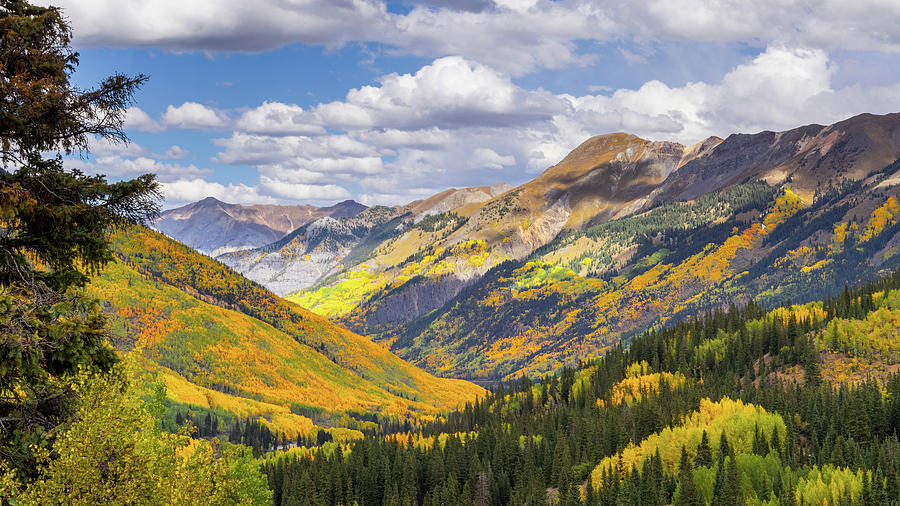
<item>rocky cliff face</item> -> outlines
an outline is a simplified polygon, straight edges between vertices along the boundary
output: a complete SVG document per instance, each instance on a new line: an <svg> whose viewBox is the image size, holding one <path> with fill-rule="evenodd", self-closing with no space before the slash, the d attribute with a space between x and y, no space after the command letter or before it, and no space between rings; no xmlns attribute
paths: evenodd
<svg viewBox="0 0 900 506"><path fill-rule="evenodd" d="M180 208L164 211L154 225L157 230L201 252L215 256L226 252L258 247L277 241L300 226L326 216L338 218L355 216L367 208L361 204L349 200L329 207L257 205L247 206L225 203L211 197Z"/></svg>
<svg viewBox="0 0 900 506"><path fill-rule="evenodd" d="M649 204L655 205L674 200L690 200L704 194L750 179L762 179L774 185L788 181L794 190L806 199L811 199L816 190L845 179L861 180L874 171L879 170L900 156L900 113L880 116L863 114L829 126L809 125L782 132L767 131L754 134L732 134L704 156L698 156L673 173L654 192Z"/></svg>

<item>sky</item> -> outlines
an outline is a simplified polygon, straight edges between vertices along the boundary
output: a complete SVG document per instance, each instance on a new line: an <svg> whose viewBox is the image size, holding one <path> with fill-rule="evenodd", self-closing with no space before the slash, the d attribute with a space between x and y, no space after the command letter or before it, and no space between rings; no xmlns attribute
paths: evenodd
<svg viewBox="0 0 900 506"><path fill-rule="evenodd" d="M53 0L63 11L72 27L81 62L72 80L86 90L114 72L150 76L126 114L125 130L132 142L122 145L95 139L89 156L67 160L68 165L118 181L151 171L159 176L167 209L212 196L228 202L329 205L349 198L368 205L405 203L454 187L526 182L554 164L590 136L624 131L651 140L694 144L710 136L787 129L809 123L830 124L860 113L900 113L900 0L714 0L549 1L545 0L432 0L428 1L316 0Z"/></svg>

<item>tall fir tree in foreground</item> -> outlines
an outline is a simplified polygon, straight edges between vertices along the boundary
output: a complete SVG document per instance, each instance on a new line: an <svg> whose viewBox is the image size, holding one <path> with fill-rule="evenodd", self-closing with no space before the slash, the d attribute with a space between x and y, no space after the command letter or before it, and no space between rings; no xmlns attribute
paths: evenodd
<svg viewBox="0 0 900 506"><path fill-rule="evenodd" d="M119 143L127 140L122 128L126 108L146 76L113 75L91 90L79 90L69 81L78 63L78 53L70 49L71 31L58 8L33 6L21 0L3 0L0 4L0 159L3 165L0 183L0 364L0 458L27 476L34 472L34 448L48 448L62 425L77 407L77 396L71 382L78 370L105 372L116 362L115 352L107 343L104 318L96 301L86 297L81 288L113 257L106 237L112 227L148 220L158 212L159 188L152 175L112 184L102 176L91 176L64 167L62 154L85 153L92 136Z"/></svg>
<svg viewBox="0 0 900 506"><path fill-rule="evenodd" d="M114 257L108 235L117 228L146 222L158 214L159 188L152 174L115 184L64 166L63 155L85 154L91 140L128 142L122 129L126 108L146 76L113 75L91 90L79 90L69 81L78 63L78 54L70 48L71 30L58 8L33 6L22 0L0 0L0 212L0 500L5 504L193 504L268 504L272 495L249 450L217 441L192 444L186 434L165 434L160 431L165 387L144 382L134 360L121 361L108 340L100 302L85 295L84 286Z"/></svg>

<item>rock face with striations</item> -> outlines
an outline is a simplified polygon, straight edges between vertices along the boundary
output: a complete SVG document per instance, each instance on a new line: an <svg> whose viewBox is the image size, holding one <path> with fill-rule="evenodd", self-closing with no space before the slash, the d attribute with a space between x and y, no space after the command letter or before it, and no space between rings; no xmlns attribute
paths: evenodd
<svg viewBox="0 0 900 506"><path fill-rule="evenodd" d="M388 224L397 219L399 214L398 209L382 206L374 206L353 217L324 217L300 227L276 242L257 248L227 253L217 256L218 260L279 295L283 295L314 284L318 280L328 275L348 256L365 254L360 249L367 238L375 236Z"/></svg>

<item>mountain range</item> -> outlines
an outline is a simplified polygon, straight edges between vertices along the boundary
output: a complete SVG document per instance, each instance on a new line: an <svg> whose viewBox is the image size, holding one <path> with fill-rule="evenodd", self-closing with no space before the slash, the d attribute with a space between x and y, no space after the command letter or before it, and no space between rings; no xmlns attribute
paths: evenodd
<svg viewBox="0 0 900 506"><path fill-rule="evenodd" d="M351 199L328 207L319 207L307 205L282 206L278 205L258 205L246 206L224 203L212 197L208 197L200 201L181 207L164 211L153 224L154 228L175 239L201 252L213 255L244 249L259 247L280 239L298 227L324 217L353 217L367 208Z"/></svg>
<svg viewBox="0 0 900 506"><path fill-rule="evenodd" d="M218 256L219 260L304 307L390 346L394 352L431 372L454 377L494 378L549 371L584 357L598 355L632 333L730 303L740 304L756 298L773 303L808 300L834 292L847 283L870 279L898 264L897 193L900 176L894 163L900 153L900 113L880 116L865 114L828 126L808 125L786 131L711 137L691 147L671 142L654 142L621 133L592 137L533 180L513 188L503 186L454 190L403 206L370 208L352 217L325 217L308 223L266 246Z"/></svg>

